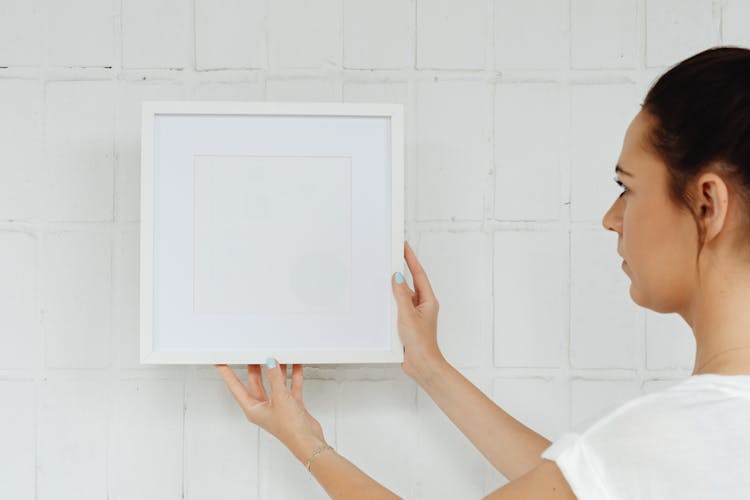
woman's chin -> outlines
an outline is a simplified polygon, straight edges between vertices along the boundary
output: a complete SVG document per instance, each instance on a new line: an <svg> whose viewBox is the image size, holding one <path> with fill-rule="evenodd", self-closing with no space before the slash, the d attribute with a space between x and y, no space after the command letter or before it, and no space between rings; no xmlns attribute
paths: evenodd
<svg viewBox="0 0 750 500"><path fill-rule="evenodd" d="M631 280L629 288L629 294L632 301L637 305L641 307L648 308L641 295L638 291L638 288L634 286Z"/></svg>

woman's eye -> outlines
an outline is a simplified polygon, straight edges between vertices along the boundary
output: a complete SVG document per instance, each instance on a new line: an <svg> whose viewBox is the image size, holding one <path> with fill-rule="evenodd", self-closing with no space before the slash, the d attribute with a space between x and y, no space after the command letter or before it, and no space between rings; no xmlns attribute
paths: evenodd
<svg viewBox="0 0 750 500"><path fill-rule="evenodd" d="M623 188L623 192L618 196L618 198L621 197L628 192L628 188L620 181L615 177L613 177L614 182L619 186Z"/></svg>

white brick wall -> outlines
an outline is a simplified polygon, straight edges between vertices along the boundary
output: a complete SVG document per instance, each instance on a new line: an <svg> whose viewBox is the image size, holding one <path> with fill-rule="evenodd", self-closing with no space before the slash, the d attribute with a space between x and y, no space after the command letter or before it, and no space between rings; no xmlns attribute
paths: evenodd
<svg viewBox="0 0 750 500"><path fill-rule="evenodd" d="M570 48L572 69L607 69L611 68L634 69L638 67L638 24L639 4L638 0L573 0L571 4L571 39Z"/></svg>
<svg viewBox="0 0 750 500"><path fill-rule="evenodd" d="M94 0L73 0L57 2L49 0L36 0L38 8L34 21L33 27L41 26L41 32L47 32L47 62L49 66L62 67L108 67L115 63L115 3L110 1ZM11 0L3 3L18 4L19 0Z"/></svg>
<svg viewBox="0 0 750 500"><path fill-rule="evenodd" d="M0 497L18 499L249 499L326 498L323 490L274 438L248 423L212 366L141 366L138 361L139 102L149 99L372 101L404 103L406 111L406 235L428 271L441 303L439 342L447 358L504 409L550 439L587 424L607 410L635 396L663 388L691 373L695 345L690 330L678 317L644 310L633 303L616 254L616 236L601 228L601 217L619 191L611 179L625 129L653 78L681 58L719 42L749 45L750 8L744 0L393 0L374 2L359 0L121 0L0 0L0 403ZM357 465L405 498L477 498L506 482L423 392L396 367L306 367L306 404L323 425L328 441Z"/></svg>

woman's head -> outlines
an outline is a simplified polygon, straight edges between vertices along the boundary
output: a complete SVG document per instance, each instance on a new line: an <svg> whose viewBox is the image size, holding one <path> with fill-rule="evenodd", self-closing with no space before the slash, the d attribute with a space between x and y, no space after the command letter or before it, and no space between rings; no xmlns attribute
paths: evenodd
<svg viewBox="0 0 750 500"><path fill-rule="evenodd" d="M603 225L619 234L618 251L625 260L624 269L632 281L631 294L635 302L659 312L679 311L690 299L691 292L700 285L701 271L720 265L726 269L743 264L750 270L750 112L750 50L736 47L718 47L701 52L672 67L655 82L647 94L641 109L628 128L619 159L617 176L626 189L604 216Z"/></svg>

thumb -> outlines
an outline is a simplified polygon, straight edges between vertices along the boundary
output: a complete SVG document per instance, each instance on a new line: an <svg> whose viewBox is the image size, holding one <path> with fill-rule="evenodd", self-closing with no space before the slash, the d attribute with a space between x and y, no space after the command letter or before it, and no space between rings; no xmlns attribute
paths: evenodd
<svg viewBox="0 0 750 500"><path fill-rule="evenodd" d="M280 366L275 358L268 357L266 364L267 367L266 372L268 378L271 391L271 400L275 399L286 391L286 374L282 372Z"/></svg>
<svg viewBox="0 0 750 500"><path fill-rule="evenodd" d="M407 313L414 309L414 306L412 300L412 293L404 277L399 271L393 274L391 282L394 296L398 306L399 313Z"/></svg>

